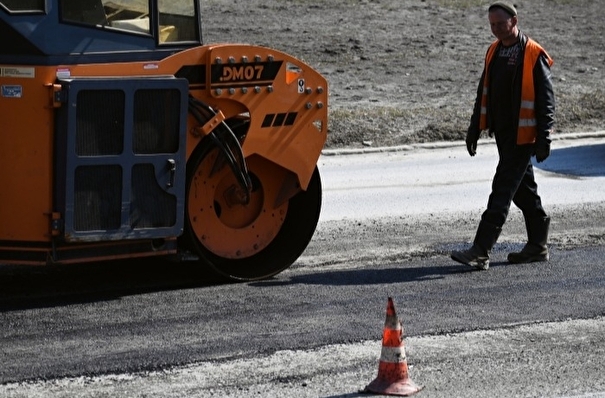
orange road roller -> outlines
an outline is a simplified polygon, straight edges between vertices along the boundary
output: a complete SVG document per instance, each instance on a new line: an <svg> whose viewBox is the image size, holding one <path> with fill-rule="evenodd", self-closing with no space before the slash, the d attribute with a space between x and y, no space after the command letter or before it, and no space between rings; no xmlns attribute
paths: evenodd
<svg viewBox="0 0 605 398"><path fill-rule="evenodd" d="M0 165L0 264L66 264L157 256L195 262L233 280L256 280L270 277L289 267L303 252L314 234L320 214L322 190L317 162L327 137L328 84L325 78L306 63L279 50L259 46L232 44L208 45L202 44L200 0L0 0Z"/></svg>

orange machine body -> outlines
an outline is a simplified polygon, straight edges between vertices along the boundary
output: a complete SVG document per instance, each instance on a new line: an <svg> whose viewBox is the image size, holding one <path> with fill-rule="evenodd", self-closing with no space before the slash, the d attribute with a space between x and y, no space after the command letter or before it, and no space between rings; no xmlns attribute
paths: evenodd
<svg viewBox="0 0 605 398"><path fill-rule="evenodd" d="M3 170L0 180L0 263L35 264L80 262L144 256L178 254L182 247L179 242L188 229L203 246L208 233L211 256L237 257L241 251L253 255L267 247L284 222L259 216L271 209L287 210L288 201L308 188L327 135L327 81L309 65L281 51L258 46L228 44L202 45L201 40L145 59L115 61L109 57L92 58L82 63L69 56L25 57L18 62L9 63L14 57L0 57L0 162ZM246 187L235 187L237 179L218 176L219 160L202 165L214 142L222 141L214 135L219 126L235 131L241 151L240 169L254 177L263 188L261 196L244 192L241 203L236 199ZM143 212L136 206L154 206L134 197L147 190L148 182L137 184L135 169L148 170L157 183L149 197L163 196L175 214L163 222L162 215L138 228L132 214ZM107 196L114 192L119 196L108 200L121 209L116 216L116 229L92 227L81 235L77 226L88 222L79 220L97 212L102 216ZM145 134L164 129L163 124L175 126L169 150L155 148ZM194 215L198 201L215 207L225 197L221 211L213 209L212 215ZM94 179L99 175L98 185L118 180L119 190L96 188ZM101 198L87 197L86 188L72 188L78 185L99 190ZM117 170L122 179L104 180L109 173L103 167ZM202 115L191 110L191 102L203 104ZM203 191L195 185L198 180L214 185ZM240 234L245 248L231 241ZM123 110L113 102L113 98L124 100ZM269 230L264 233L247 231L251 227ZM93 98L106 88L111 95ZM206 169L208 174L199 179L194 174ZM95 119L95 126L89 128L87 118ZM86 104L94 104L96 109L84 110ZM56 10L47 6L46 12L51 16ZM80 171L96 167L95 171L87 174ZM115 144L116 137L123 137L124 143ZM167 101L167 105L157 105L158 99ZM82 142L94 135L93 143ZM146 123L141 115L148 114L150 118ZM4 24L11 20L12 15L6 15ZM99 149L86 149L91 145L99 145ZM102 129L117 132L106 135ZM163 132L154 141L170 133ZM197 198L202 195L219 199Z"/></svg>

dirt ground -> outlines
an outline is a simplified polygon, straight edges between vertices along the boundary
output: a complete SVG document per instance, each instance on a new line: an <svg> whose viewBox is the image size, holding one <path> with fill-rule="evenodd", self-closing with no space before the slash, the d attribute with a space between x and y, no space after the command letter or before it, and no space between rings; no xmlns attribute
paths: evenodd
<svg viewBox="0 0 605 398"><path fill-rule="evenodd" d="M465 136L486 49L493 39L487 21L487 8L491 1L474 0L208 0L203 2L204 39L206 43L235 42L267 46L286 52L308 63L327 77L330 87L330 112L328 148L397 145L422 142L460 140ZM517 2L520 29L542 44L556 62L552 70L557 100L557 133L581 132L602 130L605 112L605 43L602 38L605 31L602 21L602 2L585 0L526 0Z"/></svg>

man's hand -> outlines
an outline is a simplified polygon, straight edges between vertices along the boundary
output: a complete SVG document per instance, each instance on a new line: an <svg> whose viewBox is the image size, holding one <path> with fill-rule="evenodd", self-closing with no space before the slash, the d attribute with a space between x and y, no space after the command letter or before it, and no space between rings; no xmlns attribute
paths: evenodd
<svg viewBox="0 0 605 398"><path fill-rule="evenodd" d="M481 132L472 131L469 129L466 136L466 140L465 140L468 152L471 157L476 155L477 145L478 140L480 133Z"/></svg>
<svg viewBox="0 0 605 398"><path fill-rule="evenodd" d="M550 153L550 144L549 140L537 140L535 144L534 152L535 154L536 160L539 164L545 160L549 157Z"/></svg>

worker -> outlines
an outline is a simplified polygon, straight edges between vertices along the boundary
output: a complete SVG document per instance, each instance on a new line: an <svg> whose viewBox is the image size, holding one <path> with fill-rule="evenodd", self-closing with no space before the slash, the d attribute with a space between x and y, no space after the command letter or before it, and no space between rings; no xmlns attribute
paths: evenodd
<svg viewBox="0 0 605 398"><path fill-rule="evenodd" d="M507 260L511 263L526 263L538 261L548 261L549 255L547 244L550 220L542 205L535 180L531 158L535 156L537 163L543 162L550 154L551 135L554 123L555 105L550 66L554 63L543 47L520 31L516 6L507 2L495 2L488 8L488 18L492 32L496 39L488 48L483 71L480 80L473 112L466 137L466 145L470 156L475 156L481 131L487 130L490 136L495 136L499 160L492 183L492 189L486 209L482 215L472 246L468 250L451 252L451 258L455 261L484 270L488 269L490 252L497 240L508 215L511 201L522 210L529 240L520 252L510 253Z"/></svg>

